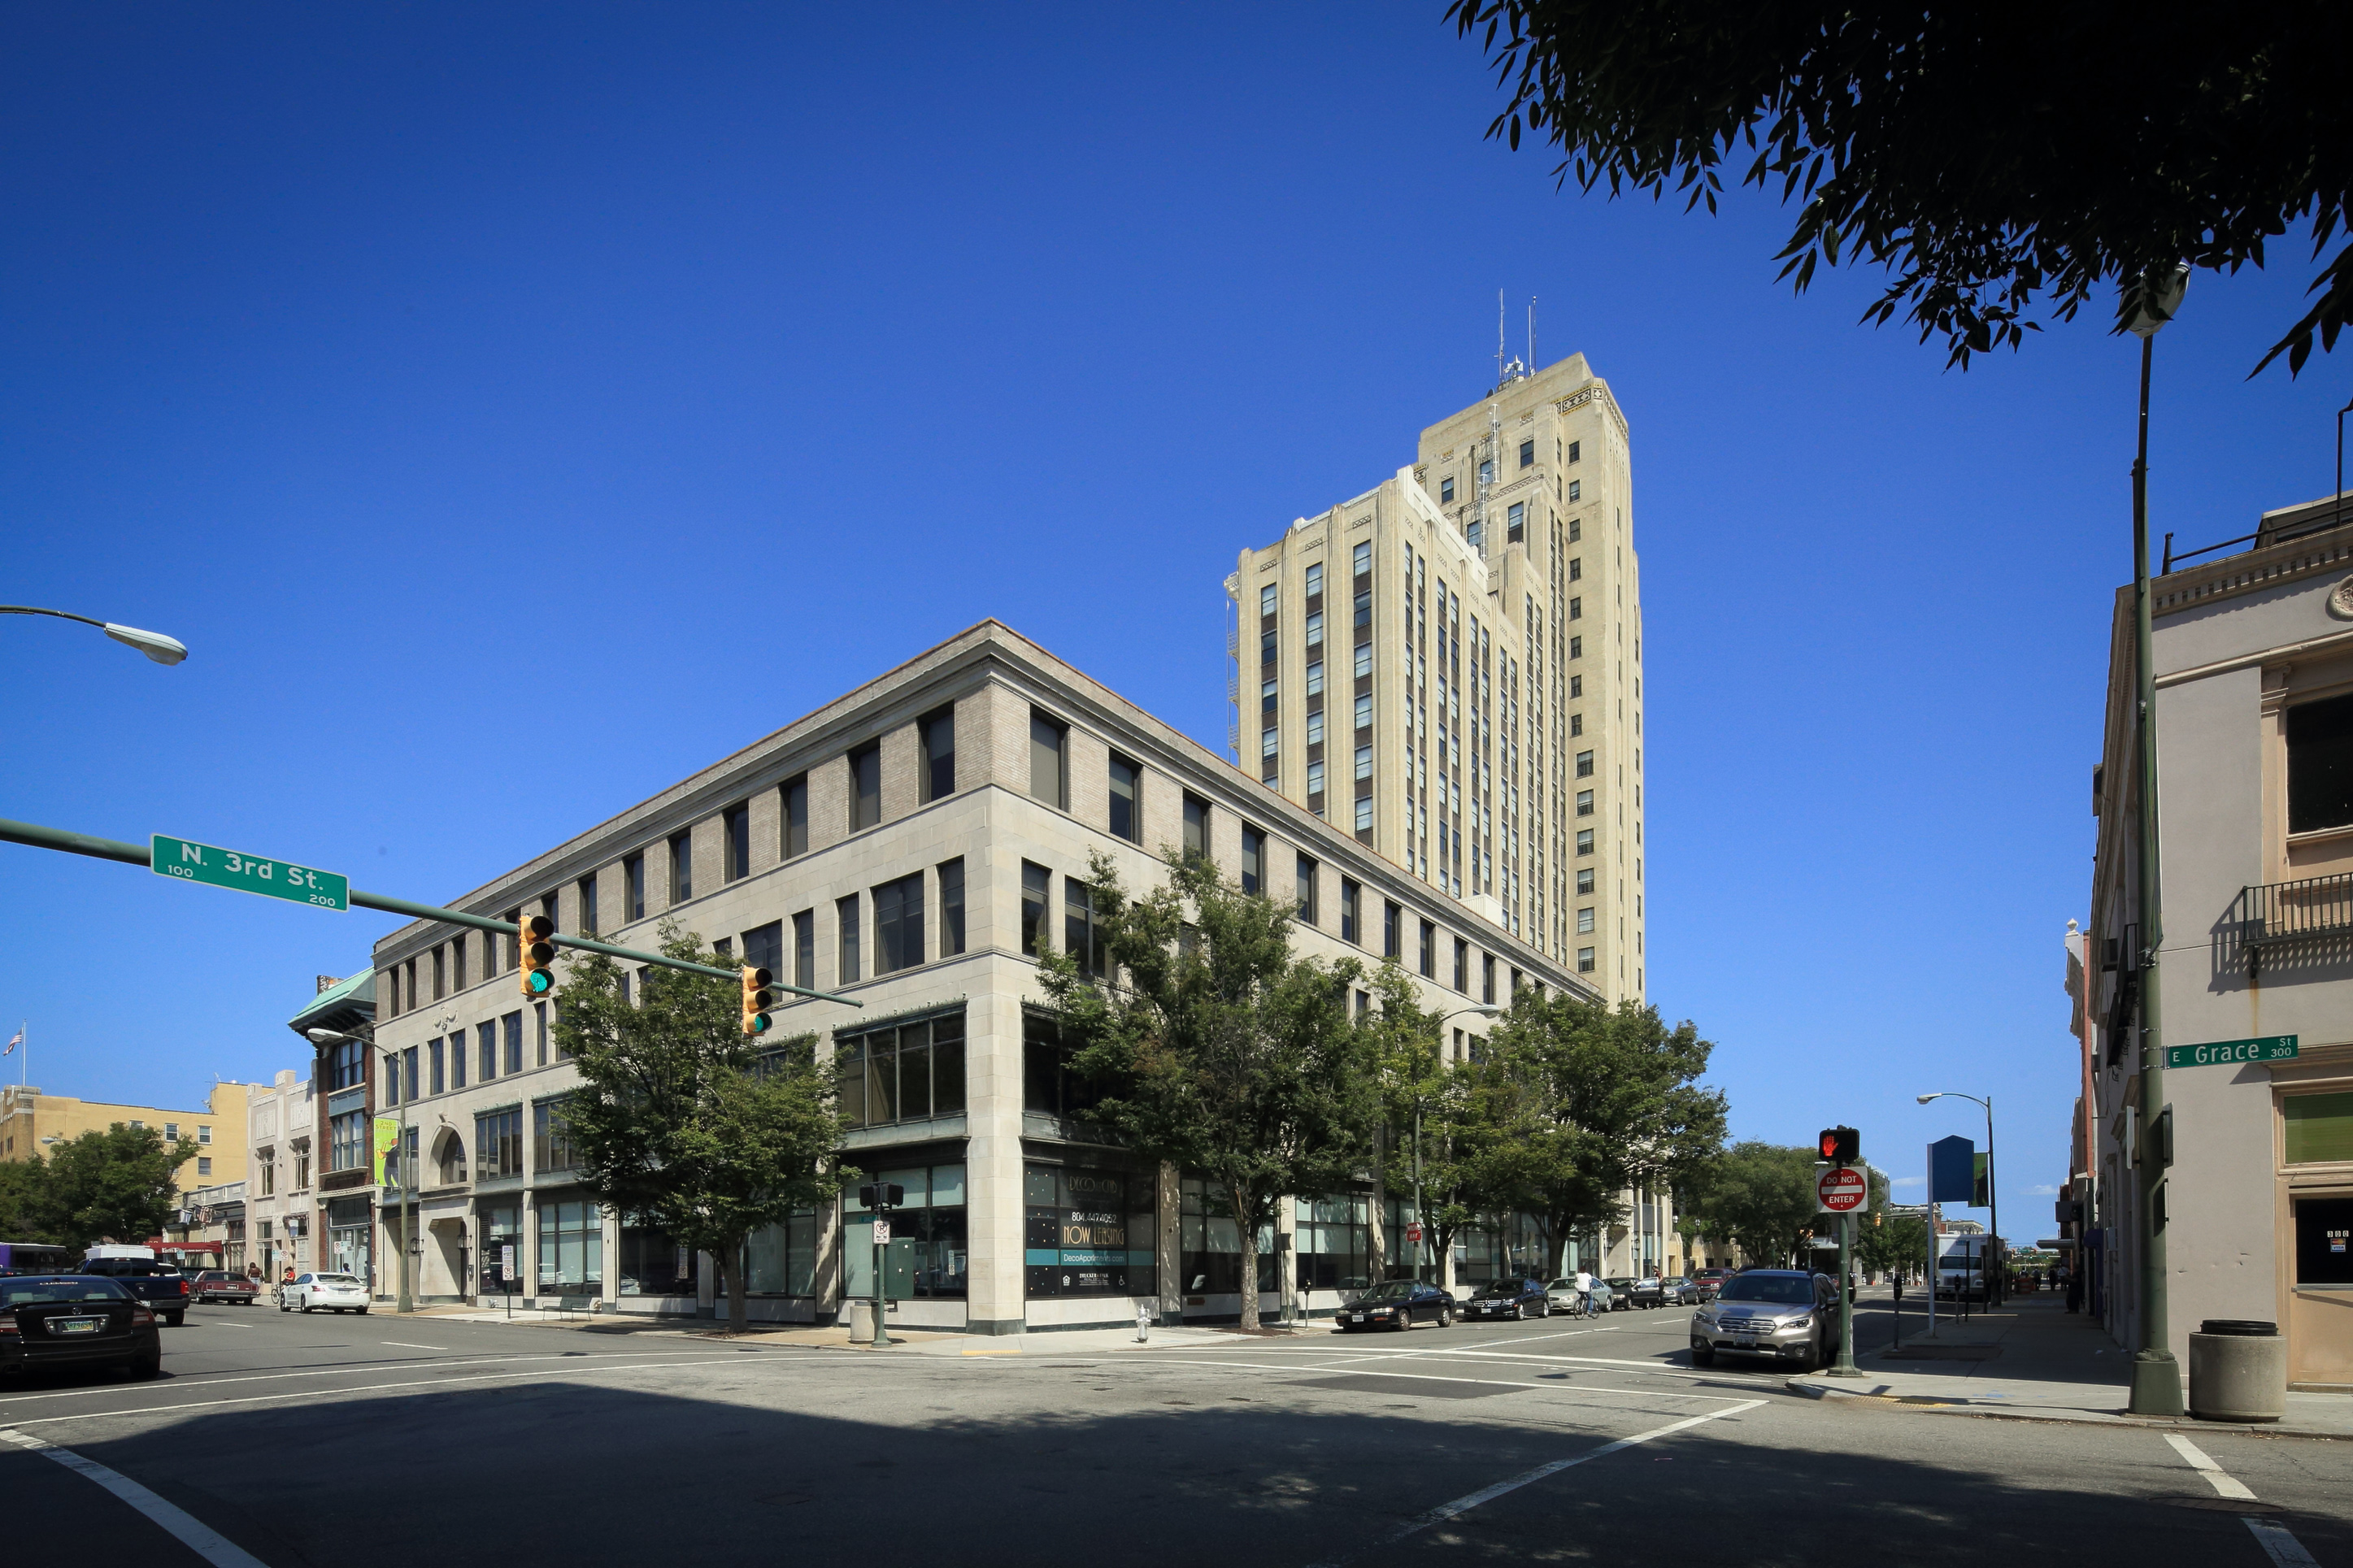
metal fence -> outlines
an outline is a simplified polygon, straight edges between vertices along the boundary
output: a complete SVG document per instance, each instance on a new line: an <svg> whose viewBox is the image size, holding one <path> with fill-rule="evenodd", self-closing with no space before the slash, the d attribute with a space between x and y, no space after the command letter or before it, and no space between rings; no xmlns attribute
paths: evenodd
<svg viewBox="0 0 2353 1568"><path fill-rule="evenodd" d="M2353 933L2353 874L2337 874L2275 884L2246 886L2243 896L2245 914L2242 940L2244 946L2254 949Z"/></svg>

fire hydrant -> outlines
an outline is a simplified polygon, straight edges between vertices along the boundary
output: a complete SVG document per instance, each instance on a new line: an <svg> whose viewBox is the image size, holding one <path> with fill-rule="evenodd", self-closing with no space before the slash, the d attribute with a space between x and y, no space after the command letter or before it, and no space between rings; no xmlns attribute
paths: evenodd
<svg viewBox="0 0 2353 1568"><path fill-rule="evenodd" d="M1137 1343L1148 1342L1154 1317L1152 1306L1148 1303L1140 1303L1137 1310L1135 1337Z"/></svg>

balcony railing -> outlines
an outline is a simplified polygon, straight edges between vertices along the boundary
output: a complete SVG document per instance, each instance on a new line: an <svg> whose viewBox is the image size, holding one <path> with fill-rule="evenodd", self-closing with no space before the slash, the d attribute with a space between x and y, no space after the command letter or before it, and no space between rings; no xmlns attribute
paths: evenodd
<svg viewBox="0 0 2353 1568"><path fill-rule="evenodd" d="M2242 941L2246 949L2259 949L2310 941L2353 935L2353 873L2339 874L2274 884L2246 886L2243 896L2244 920Z"/></svg>

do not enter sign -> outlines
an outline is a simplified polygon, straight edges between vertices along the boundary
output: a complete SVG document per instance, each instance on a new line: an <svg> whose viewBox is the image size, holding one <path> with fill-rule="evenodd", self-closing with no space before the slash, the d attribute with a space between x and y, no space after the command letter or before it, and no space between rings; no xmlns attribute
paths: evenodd
<svg viewBox="0 0 2353 1568"><path fill-rule="evenodd" d="M1867 1177L1863 1170L1853 1167L1831 1167L1821 1172L1817 1180L1819 1211L1841 1215L1857 1212L1863 1208L1868 1199Z"/></svg>
<svg viewBox="0 0 2353 1568"><path fill-rule="evenodd" d="M1422 1237L1422 1226L1418 1222L1409 1222L1406 1228L1405 1235L1407 1241L1419 1244Z"/></svg>

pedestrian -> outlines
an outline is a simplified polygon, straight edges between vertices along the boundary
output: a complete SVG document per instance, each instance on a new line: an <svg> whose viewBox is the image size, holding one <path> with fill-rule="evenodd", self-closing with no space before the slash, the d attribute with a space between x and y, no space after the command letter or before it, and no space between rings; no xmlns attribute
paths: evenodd
<svg viewBox="0 0 2353 1568"><path fill-rule="evenodd" d="M2071 1268L2063 1270L2065 1295L2065 1309L2070 1314L2079 1312L2083 1306L2083 1285L2079 1273Z"/></svg>

